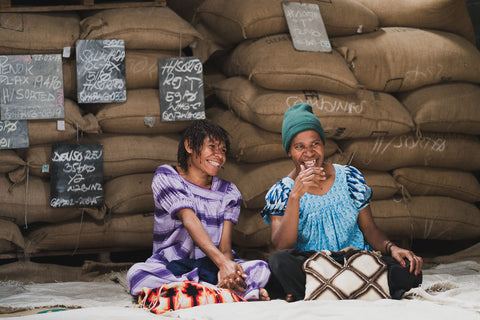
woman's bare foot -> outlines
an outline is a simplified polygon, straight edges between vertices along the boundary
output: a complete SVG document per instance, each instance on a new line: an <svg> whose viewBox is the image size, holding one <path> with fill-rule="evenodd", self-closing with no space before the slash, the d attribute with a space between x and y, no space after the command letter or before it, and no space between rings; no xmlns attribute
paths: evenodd
<svg viewBox="0 0 480 320"><path fill-rule="evenodd" d="M285 298L285 301L289 302L293 302L294 300L294 299L292 294L287 294Z"/></svg>
<svg viewBox="0 0 480 320"><path fill-rule="evenodd" d="M265 288L259 288L259 300L262 301L270 301L270 298L268 292Z"/></svg>

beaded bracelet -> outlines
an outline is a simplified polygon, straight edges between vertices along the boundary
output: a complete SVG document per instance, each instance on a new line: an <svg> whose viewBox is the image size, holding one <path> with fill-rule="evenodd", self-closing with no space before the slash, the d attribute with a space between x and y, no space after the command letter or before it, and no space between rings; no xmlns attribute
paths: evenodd
<svg viewBox="0 0 480 320"><path fill-rule="evenodd" d="M395 244L391 241L387 241L385 245L385 251L387 255L391 255L391 247Z"/></svg>

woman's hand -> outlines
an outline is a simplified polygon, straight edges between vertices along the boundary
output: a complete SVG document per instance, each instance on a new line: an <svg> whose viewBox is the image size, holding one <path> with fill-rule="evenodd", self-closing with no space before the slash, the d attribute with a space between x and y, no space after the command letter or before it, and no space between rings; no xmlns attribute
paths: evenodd
<svg viewBox="0 0 480 320"><path fill-rule="evenodd" d="M241 294L245 293L246 284L245 280L247 276L242 267L237 263L231 260L227 260L219 269L218 276L218 287L232 290Z"/></svg>
<svg viewBox="0 0 480 320"><path fill-rule="evenodd" d="M313 167L305 169L304 165L300 165L301 170L297 175L295 179L294 185L290 194L295 193L299 197L310 190L320 186L322 182L326 180L326 175L325 171L323 167Z"/></svg>
<svg viewBox="0 0 480 320"><path fill-rule="evenodd" d="M409 271L410 273L415 272L413 273L417 276L421 271L423 263L423 259L415 254L411 251L394 245L390 247L391 256L397 261L404 267L406 266L404 259L407 259L410 263L410 267Z"/></svg>

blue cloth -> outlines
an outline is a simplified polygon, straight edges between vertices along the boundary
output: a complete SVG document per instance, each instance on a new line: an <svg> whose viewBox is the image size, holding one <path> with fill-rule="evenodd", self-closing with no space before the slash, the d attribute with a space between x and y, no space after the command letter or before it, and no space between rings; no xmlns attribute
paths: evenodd
<svg viewBox="0 0 480 320"><path fill-rule="evenodd" d="M330 190L325 195L314 195L307 193L300 198L299 229L295 248L305 251L312 250L316 251L325 250L338 251L348 246L352 246L358 249L369 249L357 224L358 212L370 204L371 194L371 188L367 186L363 175L355 167L333 164L335 171L335 180ZM271 225L270 215L283 215L288 201L288 197L295 181L288 177L284 177L281 181L277 182L268 192L265 198L266 204L261 213L265 221Z"/></svg>
<svg viewBox="0 0 480 320"><path fill-rule="evenodd" d="M199 259L192 259L186 258L169 262L167 265L167 269L171 271L175 276L180 276L191 271L196 268L198 268L199 281L204 281L216 285L218 282L218 268L209 257L204 257Z"/></svg>

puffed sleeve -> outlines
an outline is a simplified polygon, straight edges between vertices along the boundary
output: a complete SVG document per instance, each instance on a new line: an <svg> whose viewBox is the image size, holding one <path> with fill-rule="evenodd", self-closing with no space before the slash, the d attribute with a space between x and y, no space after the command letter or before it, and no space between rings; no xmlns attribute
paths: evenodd
<svg viewBox="0 0 480 320"><path fill-rule="evenodd" d="M356 208L360 210L366 207L370 203L372 194L371 188L367 185L365 179L363 175L359 170L352 166L345 166L347 183L349 192L352 199Z"/></svg>
<svg viewBox="0 0 480 320"><path fill-rule="evenodd" d="M271 222L270 219L270 215L274 215L283 216L285 211L288 200L289 195L293 185L290 182L289 178L284 178L271 187L267 193L265 197L266 204L261 212L263 218L270 226Z"/></svg>
<svg viewBox="0 0 480 320"><path fill-rule="evenodd" d="M177 219L175 213L181 209L187 208L194 209L193 198L189 190L185 185L179 175L164 167L159 167L154 175L152 182L152 188L155 205L160 214L169 214L172 218Z"/></svg>
<svg viewBox="0 0 480 320"><path fill-rule="evenodd" d="M240 212L241 203L242 199L241 194L237 187L231 182L228 187L226 192L225 199L224 220L228 220L235 224L238 224L238 219Z"/></svg>

